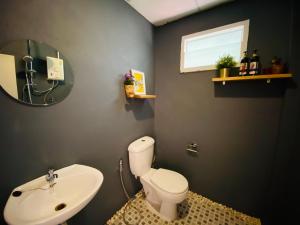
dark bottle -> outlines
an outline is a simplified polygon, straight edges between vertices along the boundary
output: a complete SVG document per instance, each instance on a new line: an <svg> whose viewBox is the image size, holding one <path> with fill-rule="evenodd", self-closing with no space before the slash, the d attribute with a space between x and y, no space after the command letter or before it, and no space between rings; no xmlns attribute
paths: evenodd
<svg viewBox="0 0 300 225"><path fill-rule="evenodd" d="M244 57L242 59L240 63L239 75L242 76L248 75L249 69L249 62L250 60L248 56L247 55L247 51L244 52Z"/></svg>
<svg viewBox="0 0 300 225"><path fill-rule="evenodd" d="M257 50L254 50L253 53L252 58L251 56L250 62L249 75L258 75L260 72L260 59L257 53Z"/></svg>

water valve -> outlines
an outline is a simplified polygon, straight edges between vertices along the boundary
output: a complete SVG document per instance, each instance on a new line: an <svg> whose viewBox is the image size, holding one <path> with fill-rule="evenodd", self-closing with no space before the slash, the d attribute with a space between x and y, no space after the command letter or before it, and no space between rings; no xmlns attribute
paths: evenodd
<svg viewBox="0 0 300 225"><path fill-rule="evenodd" d="M193 142L193 143L188 144L186 151L193 152L194 153L198 153L198 144Z"/></svg>

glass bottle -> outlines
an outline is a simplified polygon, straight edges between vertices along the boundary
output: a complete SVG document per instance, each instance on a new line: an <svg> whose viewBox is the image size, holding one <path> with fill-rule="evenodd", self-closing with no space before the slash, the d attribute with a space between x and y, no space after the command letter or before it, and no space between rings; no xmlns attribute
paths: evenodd
<svg viewBox="0 0 300 225"><path fill-rule="evenodd" d="M244 57L242 59L240 63L239 75L242 76L248 75L249 69L249 58L247 54L247 51L244 52Z"/></svg>
<svg viewBox="0 0 300 225"><path fill-rule="evenodd" d="M249 75L258 75L260 72L260 59L257 53L257 52L256 48L253 52L253 54L250 60L250 64Z"/></svg>

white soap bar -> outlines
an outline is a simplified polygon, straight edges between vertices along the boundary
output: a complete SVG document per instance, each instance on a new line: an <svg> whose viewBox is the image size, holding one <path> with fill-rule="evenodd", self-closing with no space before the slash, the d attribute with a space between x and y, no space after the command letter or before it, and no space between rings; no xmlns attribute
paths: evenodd
<svg viewBox="0 0 300 225"><path fill-rule="evenodd" d="M59 80L63 81L64 79L64 69L63 60L58 58L48 57L46 57L47 61L47 68L48 76L48 80Z"/></svg>

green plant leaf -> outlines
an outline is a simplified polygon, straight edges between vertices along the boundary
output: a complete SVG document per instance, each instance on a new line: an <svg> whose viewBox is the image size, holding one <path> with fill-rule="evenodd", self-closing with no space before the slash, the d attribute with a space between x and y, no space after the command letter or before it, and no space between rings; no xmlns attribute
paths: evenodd
<svg viewBox="0 0 300 225"><path fill-rule="evenodd" d="M237 64L238 63L234 60L233 56L229 55L225 55L219 59L216 64L216 68L219 70L223 68L231 68L236 66Z"/></svg>

